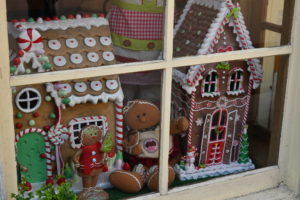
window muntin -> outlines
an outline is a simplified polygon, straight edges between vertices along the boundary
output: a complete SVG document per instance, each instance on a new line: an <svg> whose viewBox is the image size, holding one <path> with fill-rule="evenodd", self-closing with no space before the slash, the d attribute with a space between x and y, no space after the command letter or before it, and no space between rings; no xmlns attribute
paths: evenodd
<svg viewBox="0 0 300 200"><path fill-rule="evenodd" d="M16 97L16 104L18 108L19 109L24 112L27 113L33 112L39 108L41 104L41 96L38 90L37 90L33 88L25 88L21 90Z"/></svg>
<svg viewBox="0 0 300 200"><path fill-rule="evenodd" d="M202 97L210 97L219 96L220 94L219 90L218 89L218 76L216 71L214 70L213 70L208 73L208 75L203 79L202 88Z"/></svg>
<svg viewBox="0 0 300 200"><path fill-rule="evenodd" d="M230 75L228 80L228 84L227 93L229 95L237 95L241 94L245 92L243 88L244 74L242 69L235 69Z"/></svg>

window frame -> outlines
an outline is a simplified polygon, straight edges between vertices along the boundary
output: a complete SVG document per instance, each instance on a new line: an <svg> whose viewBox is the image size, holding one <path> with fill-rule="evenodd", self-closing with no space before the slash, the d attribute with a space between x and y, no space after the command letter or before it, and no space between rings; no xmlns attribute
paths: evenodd
<svg viewBox="0 0 300 200"><path fill-rule="evenodd" d="M6 1L2 0L0 3L1 16L0 14L0 41L2 48L2 52L3 59L0 59L0 87L1 91L0 96L1 101L0 108L0 133L1 143L0 148L1 152L6 152L0 155L0 162L2 167L5 195L8 197L12 193L17 193L17 179L14 142L14 131L12 94L11 87L41 83L76 79L127 73L163 69L161 120L161 128L162 132L160 140L161 146L160 152L159 181L159 193L149 194L135 199L147 198L160 199L202 199L223 199L243 195L248 193L275 187L282 182L286 183L292 190L298 193L300 192L300 172L298 168L300 162L300 158L297 154L300 146L300 135L298 132L300 125L297 121L300 119L300 106L298 103L300 100L300 94L294 91L300 90L300 70L296 67L300 61L300 38L296 36L300 35L300 1L295 1L293 27L291 44L285 46L269 48L264 48L213 54L209 55L185 57L183 58L173 58L173 44L174 0L167 0L165 16L164 55L163 60L100 67L96 67L87 69L78 69L70 71L63 71L13 77L10 77L9 66L9 53L6 14ZM252 58L258 58L278 55L289 55L289 63L285 98L281 141L279 159L278 165L239 174L227 176L196 184L172 189L168 191L168 165L169 131L171 96L172 69L176 67L199 64L204 64Z"/></svg>
<svg viewBox="0 0 300 200"><path fill-rule="evenodd" d="M29 88L24 88L18 92L18 93L15 98L15 102L18 109L23 112L26 113L31 113L35 111L40 107L41 103L41 95L39 91L34 88L27 87ZM23 108L21 104L20 106L20 102L27 102L27 108ZM34 100L37 100L37 102L35 106L32 109L30 105ZM29 91L30 92L34 92L37 96L38 97L30 97ZM21 97L25 92L27 96L26 99L21 99Z"/></svg>
<svg viewBox="0 0 300 200"><path fill-rule="evenodd" d="M227 89L226 93L228 94L226 95L235 95L237 96L246 92L245 91L243 88L244 78L244 70L241 68L235 68L233 69L232 69L228 76ZM234 84L234 88L236 88L236 84L239 83L239 88L236 90L231 90L231 85L232 81ZM239 79L238 80L238 76L237 78L239 72L241 72L241 75ZM235 75L235 79L233 81L232 76Z"/></svg>
<svg viewBox="0 0 300 200"><path fill-rule="evenodd" d="M208 72L202 80L201 96L204 97L213 97L220 96L219 85L219 78L216 70L209 70ZM208 90L210 91L205 91L206 89L205 90L206 85L208 85ZM212 91L212 87L214 84L214 91ZM214 76L215 76L215 80L212 80ZM209 79L207 82L207 78L209 77Z"/></svg>

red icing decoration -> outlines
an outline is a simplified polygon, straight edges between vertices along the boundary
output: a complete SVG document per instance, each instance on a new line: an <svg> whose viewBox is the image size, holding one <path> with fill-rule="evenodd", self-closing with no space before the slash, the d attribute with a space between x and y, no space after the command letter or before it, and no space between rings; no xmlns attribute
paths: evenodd
<svg viewBox="0 0 300 200"><path fill-rule="evenodd" d="M55 17L54 15L53 20L58 21L59 19L56 15Z"/></svg>
<svg viewBox="0 0 300 200"><path fill-rule="evenodd" d="M220 47L217 51L219 53L227 52L232 51L234 50L232 46L228 46L224 47Z"/></svg>
<svg viewBox="0 0 300 200"><path fill-rule="evenodd" d="M17 19L13 19L11 22L14 24L18 22L18 20Z"/></svg>
<svg viewBox="0 0 300 200"><path fill-rule="evenodd" d="M48 178L46 181L46 185L50 184L53 185L54 183L53 179L52 178Z"/></svg>
<svg viewBox="0 0 300 200"><path fill-rule="evenodd" d="M116 154L114 149L112 149L107 155L111 158L115 156L115 154ZM98 86L98 84L95 85Z"/></svg>
<svg viewBox="0 0 300 200"><path fill-rule="evenodd" d="M68 19L74 19L74 16L72 15L68 15Z"/></svg>
<svg viewBox="0 0 300 200"><path fill-rule="evenodd" d="M61 177L57 180L57 184L60 185L63 183L67 182L66 181L65 177Z"/></svg>
<svg viewBox="0 0 300 200"><path fill-rule="evenodd" d="M40 156L40 158L45 159L46 157L47 156L43 153L41 153Z"/></svg>
<svg viewBox="0 0 300 200"><path fill-rule="evenodd" d="M130 166L126 161L123 166L123 170L128 171L130 170Z"/></svg>
<svg viewBox="0 0 300 200"><path fill-rule="evenodd" d="M47 131L51 128L49 126L45 126L43 127L44 131Z"/></svg>
<svg viewBox="0 0 300 200"><path fill-rule="evenodd" d="M22 123L18 123L14 126L16 126L16 128L20 129L24 126L23 125Z"/></svg>
<svg viewBox="0 0 300 200"><path fill-rule="evenodd" d="M91 16L89 14L85 13L83 14L83 18L89 18Z"/></svg>
<svg viewBox="0 0 300 200"><path fill-rule="evenodd" d="M23 26L19 24L15 27L17 28L21 28Z"/></svg>
<svg viewBox="0 0 300 200"><path fill-rule="evenodd" d="M17 56L14 60L14 64L17 65L19 65L21 63L21 59L18 57Z"/></svg>
<svg viewBox="0 0 300 200"><path fill-rule="evenodd" d="M99 13L98 16L104 18L105 16L105 14L103 13Z"/></svg>
<svg viewBox="0 0 300 200"><path fill-rule="evenodd" d="M108 171L108 167L109 166L105 165L103 167L103 172L107 172Z"/></svg>
<svg viewBox="0 0 300 200"><path fill-rule="evenodd" d="M44 20L47 21L51 21L51 18L49 17L45 17Z"/></svg>
<svg viewBox="0 0 300 200"><path fill-rule="evenodd" d="M18 50L18 56L21 57L24 55L24 51L20 50L19 52Z"/></svg>
<svg viewBox="0 0 300 200"><path fill-rule="evenodd" d="M23 18L19 21L23 22L27 22L28 21L24 18Z"/></svg>
<svg viewBox="0 0 300 200"><path fill-rule="evenodd" d="M39 113L38 112L34 112L36 113L33 113L33 117L35 118L39 117Z"/></svg>
<svg viewBox="0 0 300 200"><path fill-rule="evenodd" d="M27 192L32 190L32 186L30 182L27 181L23 186L27 188L26 189Z"/></svg>

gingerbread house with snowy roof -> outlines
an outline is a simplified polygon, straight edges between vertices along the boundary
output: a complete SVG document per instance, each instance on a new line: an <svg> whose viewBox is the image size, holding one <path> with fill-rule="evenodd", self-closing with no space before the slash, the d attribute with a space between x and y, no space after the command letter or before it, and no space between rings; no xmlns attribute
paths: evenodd
<svg viewBox="0 0 300 200"><path fill-rule="evenodd" d="M174 70L173 77L174 82L172 103L174 116L186 115L189 119L189 130L186 136L186 149L187 154L181 164L176 166L176 172L181 180L195 179L245 171L255 168L248 156L248 148L246 128L251 94L251 90L259 87L262 77L262 68L259 59L250 59L243 61L234 61L211 64L197 65ZM188 0L182 14L175 27L174 40L174 54L176 57L192 55L205 55L215 53L220 53L229 51L249 49L253 48L244 20L239 4L233 4L231 0ZM191 153L189 149L198 149Z"/></svg>
<svg viewBox="0 0 300 200"><path fill-rule="evenodd" d="M37 85L24 86L13 88L16 138L16 153L21 175L25 177L30 183L38 184L46 181L50 184L53 180L53 171L57 174L62 173L65 164L70 161L76 149L81 147L80 133L83 128L90 125L97 125L102 131L103 135L102 140L107 134L111 135L113 145L118 152L122 152L123 124L123 117L122 113L123 103L123 94L118 75L56 82ZM97 16L78 15L69 17L38 19L34 21L33 19L9 22L11 69L11 74L15 75L72 69L100 66L116 63L112 48L112 44L108 22L103 15ZM111 159L115 159L115 154L110 154L110 167L114 167L114 163Z"/></svg>

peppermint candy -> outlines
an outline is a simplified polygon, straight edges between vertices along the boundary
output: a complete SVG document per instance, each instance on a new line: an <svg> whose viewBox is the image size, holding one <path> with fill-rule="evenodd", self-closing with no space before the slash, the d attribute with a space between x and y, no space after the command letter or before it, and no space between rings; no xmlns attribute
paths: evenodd
<svg viewBox="0 0 300 200"><path fill-rule="evenodd" d="M21 32L18 38L18 44L21 49L28 52L28 51L32 52L43 48L42 38L39 32L34 29L29 28Z"/></svg>

